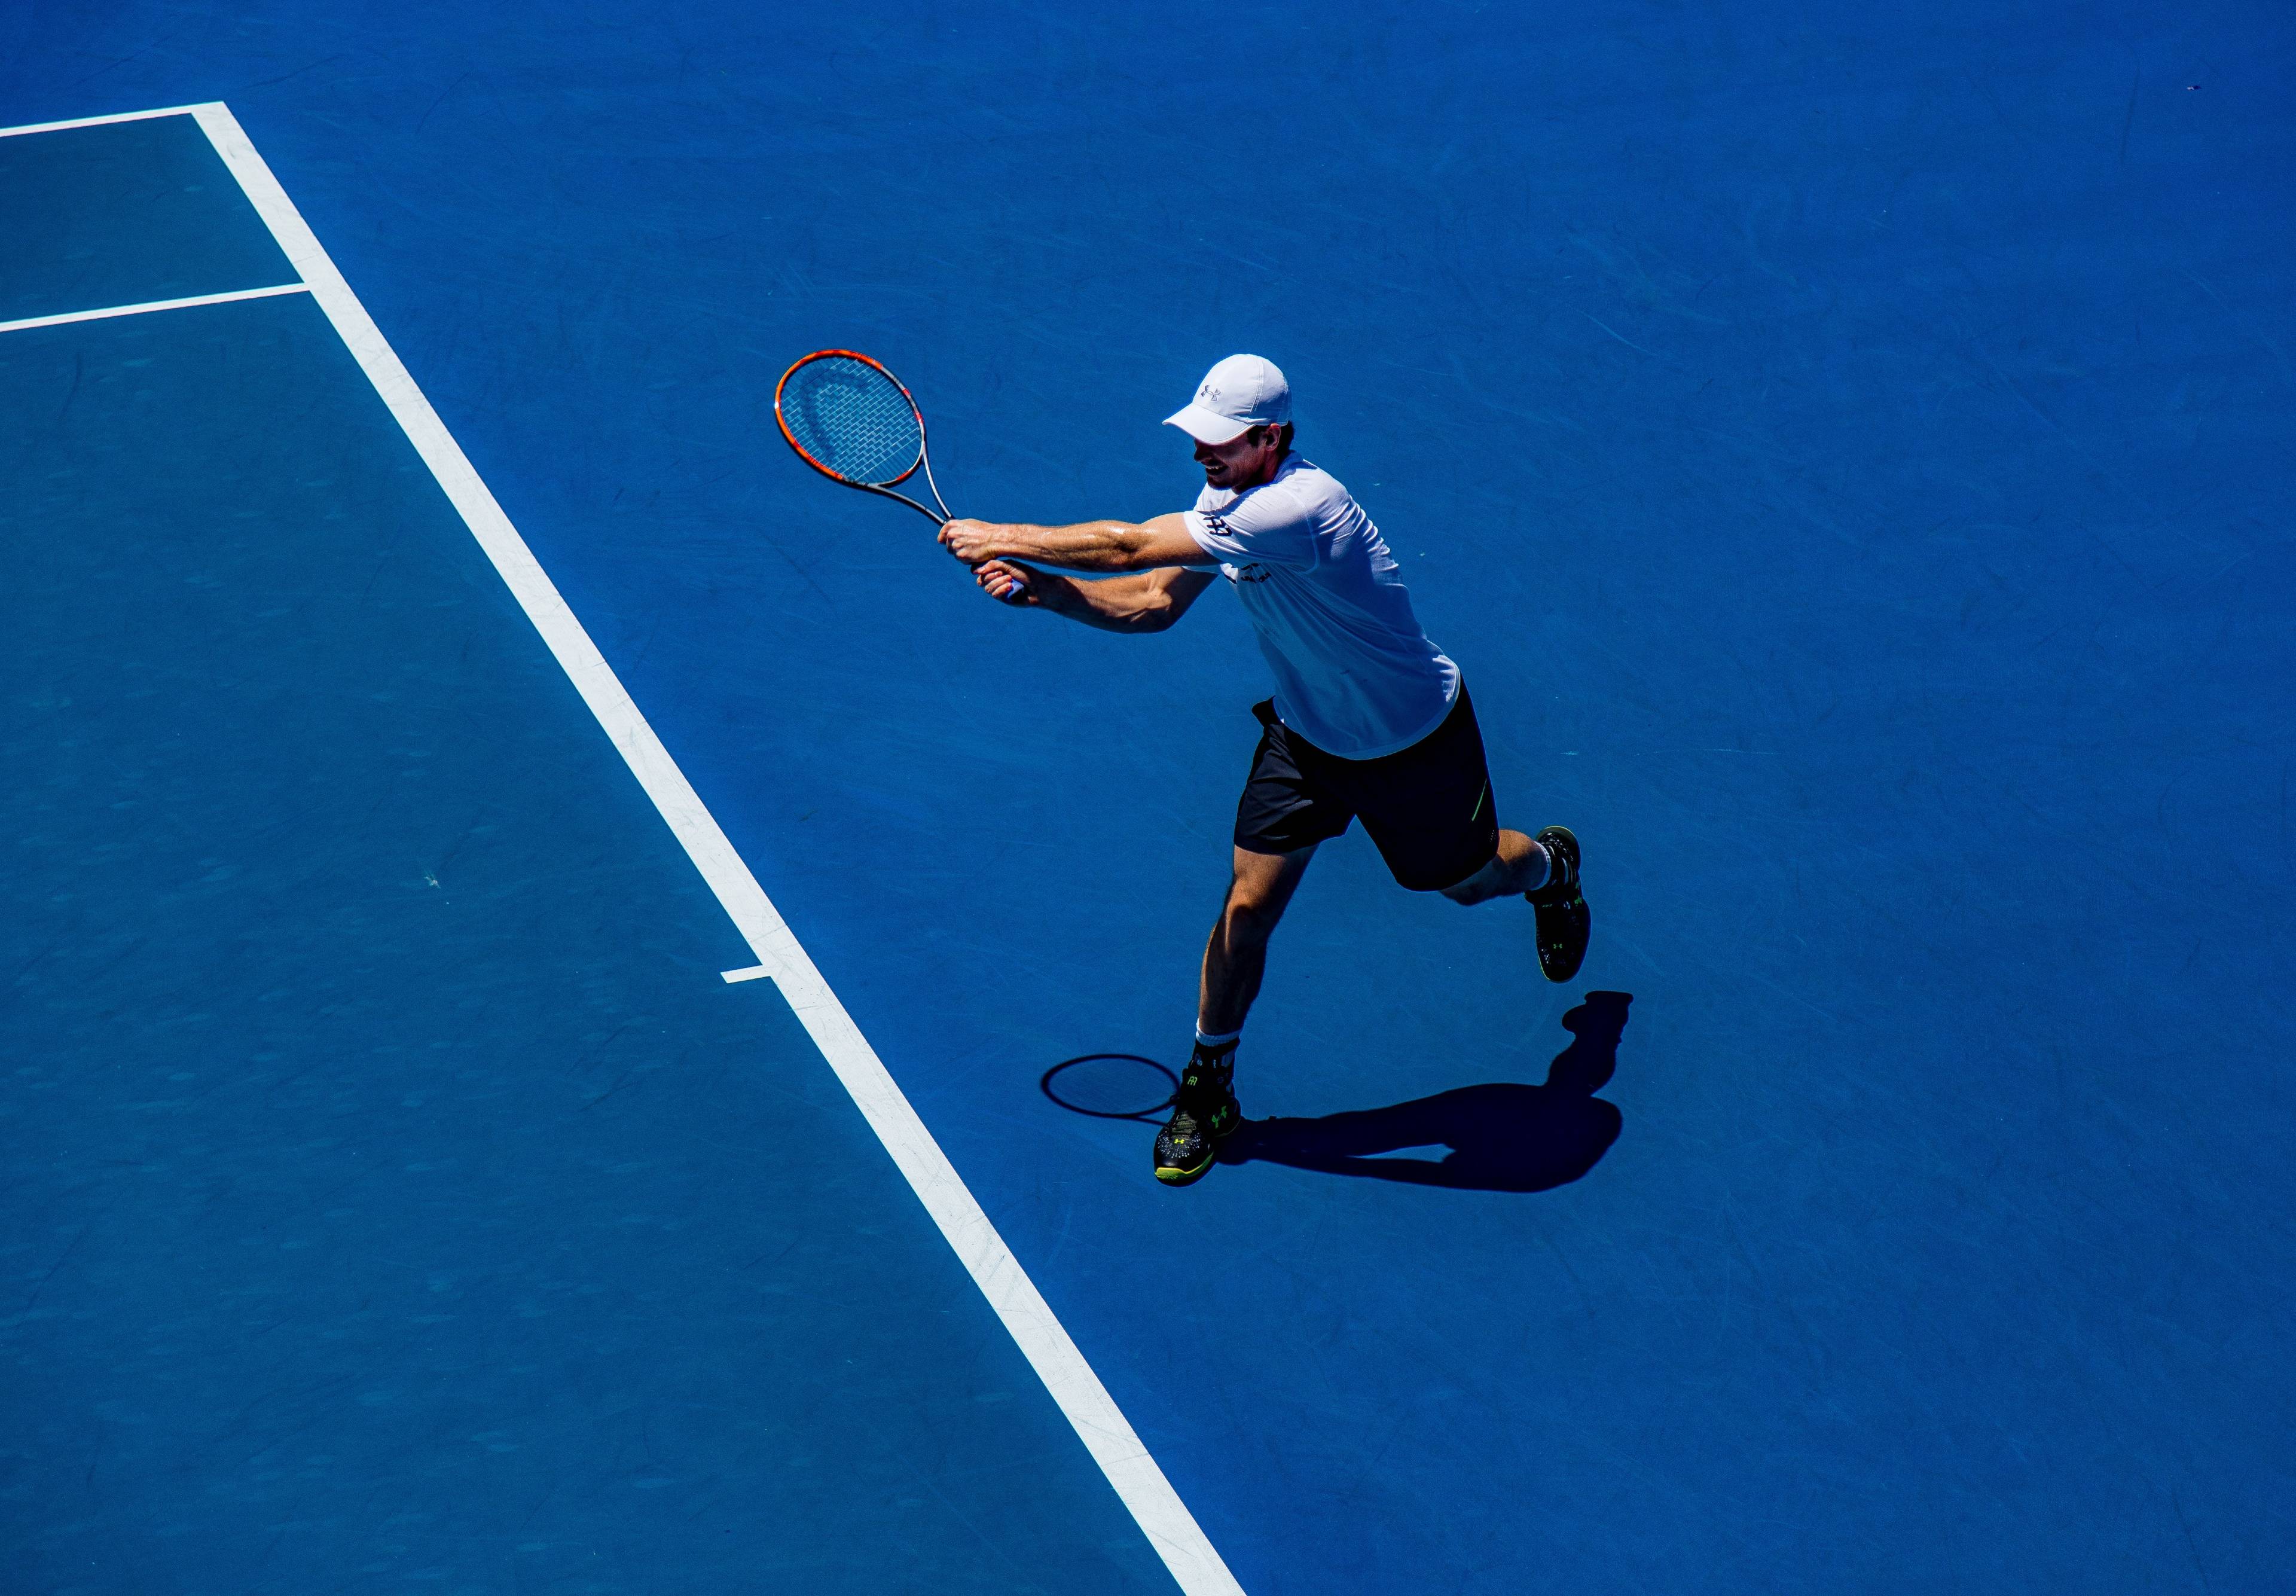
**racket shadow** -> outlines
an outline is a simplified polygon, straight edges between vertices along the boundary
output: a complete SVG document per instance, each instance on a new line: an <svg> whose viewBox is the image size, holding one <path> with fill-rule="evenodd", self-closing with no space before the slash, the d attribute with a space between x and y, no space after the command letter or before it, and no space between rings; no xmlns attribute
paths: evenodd
<svg viewBox="0 0 2296 1596"><path fill-rule="evenodd" d="M1095 1053L1072 1057L1053 1065L1040 1079L1040 1089L1052 1102L1068 1111L1095 1118L1129 1120L1160 1124L1178 1090L1178 1074L1165 1065L1144 1056L1113 1053Z"/></svg>
<svg viewBox="0 0 2296 1596"><path fill-rule="evenodd" d="M1492 1082L1466 1086L1388 1107L1306 1118L1278 1117L1242 1123L1218 1151L1221 1164L1269 1163L1326 1173L1453 1189L1526 1193L1547 1190L1583 1178L1603 1156L1622 1131L1622 1115L1615 1106L1593 1095L1612 1079L1632 994L1592 991L1562 1019L1573 1040L1553 1061L1545 1084ZM1439 1146L1450 1150L1440 1157L1385 1156Z"/></svg>

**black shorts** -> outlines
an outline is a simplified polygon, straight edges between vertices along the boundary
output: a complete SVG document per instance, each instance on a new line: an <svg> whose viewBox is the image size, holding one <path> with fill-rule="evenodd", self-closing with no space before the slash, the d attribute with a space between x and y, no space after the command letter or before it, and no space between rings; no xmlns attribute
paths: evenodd
<svg viewBox="0 0 2296 1596"><path fill-rule="evenodd" d="M1435 731L1402 751L1370 760L1346 760L1315 746L1277 720L1270 700L1252 707L1264 729L1238 808L1234 843L1247 851L1275 855L1295 851L1343 834L1357 814L1398 884L1415 892L1451 888L1480 870L1496 853L1498 830L1482 738L1464 683L1452 709Z"/></svg>

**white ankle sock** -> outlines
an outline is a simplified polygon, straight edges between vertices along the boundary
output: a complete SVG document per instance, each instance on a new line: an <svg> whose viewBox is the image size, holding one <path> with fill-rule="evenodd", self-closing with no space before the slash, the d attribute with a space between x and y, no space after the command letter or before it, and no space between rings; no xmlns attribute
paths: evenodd
<svg viewBox="0 0 2296 1596"><path fill-rule="evenodd" d="M1195 1041L1197 1046L1216 1051L1236 1043L1241 1036L1241 1029L1231 1032L1218 1035L1206 1034L1199 1025L1195 1032Z"/></svg>

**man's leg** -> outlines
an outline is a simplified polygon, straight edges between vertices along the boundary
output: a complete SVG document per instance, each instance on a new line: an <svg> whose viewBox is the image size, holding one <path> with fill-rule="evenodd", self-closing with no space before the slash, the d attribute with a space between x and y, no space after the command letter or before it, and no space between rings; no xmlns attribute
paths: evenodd
<svg viewBox="0 0 2296 1596"><path fill-rule="evenodd" d="M1503 828L1498 834L1498 854L1472 876L1444 891L1444 895L1462 904L1475 904L1511 893L1521 893L1536 910L1538 959L1548 980L1563 983L1576 975L1585 956L1592 921L1579 885L1579 849L1575 836L1564 827L1546 827L1536 839Z"/></svg>
<svg viewBox="0 0 2296 1596"><path fill-rule="evenodd" d="M1156 1176L1168 1185L1185 1185L1199 1178L1215 1161L1217 1142L1234 1130L1242 1116L1232 1088L1234 1057L1244 1019L1262 982L1267 942L1314 853L1316 844L1276 855L1235 848L1231 885L1208 943L1203 964L1196 1040L1173 1104L1174 1113L1154 1143Z"/></svg>
<svg viewBox="0 0 2296 1596"><path fill-rule="evenodd" d="M1578 885L1579 844L1566 827L1546 827L1535 836L1499 828L1485 749L1471 700L1463 684L1450 712L1434 732L1398 753L1345 768L1343 797L1357 811L1399 884L1413 890L1434 890L1462 904L1478 904L1510 893L1526 897L1536 911L1538 961L1546 978L1559 983L1575 976L1584 957L1592 922Z"/></svg>
<svg viewBox="0 0 2296 1596"><path fill-rule="evenodd" d="M1529 893L1546 884L1552 866L1547 851L1542 843L1517 831L1502 829L1498 832L1496 855L1475 875L1443 891L1443 895L1461 904L1478 904L1503 895Z"/></svg>
<svg viewBox="0 0 2296 1596"><path fill-rule="evenodd" d="M1234 849L1233 877L1219 917L1208 941L1202 967L1198 1022L1199 1038L1216 1043L1240 1032L1262 982L1267 944L1316 851L1312 845L1290 853L1268 854Z"/></svg>

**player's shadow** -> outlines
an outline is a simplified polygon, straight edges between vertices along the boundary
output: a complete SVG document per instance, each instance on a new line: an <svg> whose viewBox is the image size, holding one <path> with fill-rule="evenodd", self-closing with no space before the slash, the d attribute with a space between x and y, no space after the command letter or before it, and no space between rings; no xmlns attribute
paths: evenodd
<svg viewBox="0 0 2296 1596"><path fill-rule="evenodd" d="M1540 1192L1579 1179L1600 1159L1620 1135L1623 1118L1616 1106L1593 1096L1611 1080L1632 994L1597 991L1563 1016L1562 1023L1574 1039L1554 1060L1544 1085L1496 1082L1467 1086L1385 1107L1339 1113L1313 1118L1273 1118L1242 1123L1219 1150L1221 1163L1267 1162L1324 1172L1439 1187L1513 1192ZM1412 1149L1448 1148L1441 1156L1383 1156Z"/></svg>

